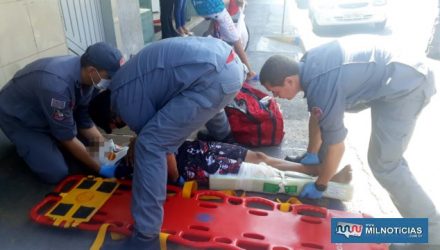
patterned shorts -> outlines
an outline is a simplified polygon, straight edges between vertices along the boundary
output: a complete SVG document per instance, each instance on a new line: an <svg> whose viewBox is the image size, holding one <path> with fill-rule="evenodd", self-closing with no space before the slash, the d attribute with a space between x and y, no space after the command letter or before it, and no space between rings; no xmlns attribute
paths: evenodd
<svg viewBox="0 0 440 250"><path fill-rule="evenodd" d="M234 173L238 173L241 164L244 160L247 153L247 149L241 146L217 142L206 142L197 140L195 141L186 141L179 147L177 156L176 156L179 173L186 181L195 180L200 184L205 185L209 185L209 175L216 173L223 174Z"/></svg>

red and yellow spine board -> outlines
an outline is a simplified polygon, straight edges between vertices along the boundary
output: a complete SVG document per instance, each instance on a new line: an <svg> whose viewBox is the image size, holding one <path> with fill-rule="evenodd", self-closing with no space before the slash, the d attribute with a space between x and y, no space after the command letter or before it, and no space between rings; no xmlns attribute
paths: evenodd
<svg viewBox="0 0 440 250"><path fill-rule="evenodd" d="M331 244L331 218L356 218L369 217L364 214L333 210L309 205L281 204L261 197L238 197L227 195L221 192L208 190L197 190L193 185L181 189L168 185L168 195L164 205L164 217L162 232L169 235L167 240L174 243L197 249L236 249L259 250L313 250L317 249L334 250L384 250L389 248L384 244ZM131 181L110 180L119 183L111 195L89 220L77 223L68 221L59 223L59 219L54 219L46 214L54 209L63 200L61 196L48 196L31 210L31 218L35 221L42 224L51 225L58 221L55 226L62 227L75 227L79 229L98 231L101 225L105 223L111 224L108 231L127 235L131 234L133 222L130 211L131 201ZM63 181L54 191L58 193L71 192L72 188L64 192L67 184L73 182L81 183L85 181L100 179L80 176L72 176Z"/></svg>
<svg viewBox="0 0 440 250"><path fill-rule="evenodd" d="M31 219L38 223L53 226L64 228L77 228L83 230L98 231L102 224L106 223L110 224L109 231L126 235L131 235L132 227L134 222L130 212L131 202L131 180L104 179L104 178L89 176L75 175L68 177L58 184L52 193L48 194L45 198L31 209L30 215Z"/></svg>

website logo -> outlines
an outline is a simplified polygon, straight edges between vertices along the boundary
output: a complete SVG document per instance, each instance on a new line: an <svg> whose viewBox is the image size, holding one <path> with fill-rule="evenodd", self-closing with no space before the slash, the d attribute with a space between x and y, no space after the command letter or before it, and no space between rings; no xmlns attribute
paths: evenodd
<svg viewBox="0 0 440 250"><path fill-rule="evenodd" d="M349 238L350 236L359 237L363 234L362 233L363 225L359 224L355 224L343 222L337 222L336 229L336 234L340 234L346 236L344 237Z"/></svg>
<svg viewBox="0 0 440 250"><path fill-rule="evenodd" d="M332 218L331 223L331 239L332 243L428 243L428 218Z"/></svg>

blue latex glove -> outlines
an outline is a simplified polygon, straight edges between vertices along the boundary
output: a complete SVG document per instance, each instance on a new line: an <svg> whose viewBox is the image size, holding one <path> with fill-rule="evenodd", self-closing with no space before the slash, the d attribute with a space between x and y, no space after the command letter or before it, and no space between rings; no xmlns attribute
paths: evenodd
<svg viewBox="0 0 440 250"><path fill-rule="evenodd" d="M314 182L309 182L311 183L308 183L304 186L302 191L299 197L302 198L318 199L322 197L323 193L323 192L316 189L315 184Z"/></svg>
<svg viewBox="0 0 440 250"><path fill-rule="evenodd" d="M100 167L99 175L100 175L107 178L111 178L115 177L116 166L112 164L105 164Z"/></svg>
<svg viewBox="0 0 440 250"><path fill-rule="evenodd" d="M170 182L171 185L182 187L184 185L185 181L183 177L182 176L178 176L180 177L174 182Z"/></svg>
<svg viewBox="0 0 440 250"><path fill-rule="evenodd" d="M303 158L302 158L300 162L301 164L310 165L315 165L320 163L319 159L317 154L313 153L311 153L307 152Z"/></svg>

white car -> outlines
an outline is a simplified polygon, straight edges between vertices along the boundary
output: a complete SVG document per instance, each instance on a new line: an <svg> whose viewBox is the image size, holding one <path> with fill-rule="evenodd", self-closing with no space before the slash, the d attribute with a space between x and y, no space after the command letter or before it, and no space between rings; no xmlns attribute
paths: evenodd
<svg viewBox="0 0 440 250"><path fill-rule="evenodd" d="M387 16L386 12L387 6L387 0L309 0L309 16L312 22L314 32L322 30L323 27L346 25L365 24L373 24L378 30L382 30L386 26Z"/></svg>

